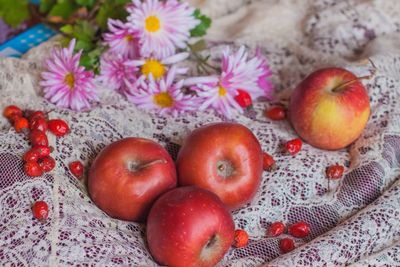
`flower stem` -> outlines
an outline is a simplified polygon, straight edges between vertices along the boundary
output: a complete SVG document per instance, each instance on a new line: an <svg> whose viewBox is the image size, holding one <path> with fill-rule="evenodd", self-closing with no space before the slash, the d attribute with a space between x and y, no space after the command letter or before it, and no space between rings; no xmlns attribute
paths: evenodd
<svg viewBox="0 0 400 267"><path fill-rule="evenodd" d="M203 70L205 73L210 74L210 73L209 69L219 72L220 70L220 69L208 63L207 60L202 57L201 56L194 48L192 45L188 44L188 49L189 47L190 51L194 56L199 65L199 68Z"/></svg>

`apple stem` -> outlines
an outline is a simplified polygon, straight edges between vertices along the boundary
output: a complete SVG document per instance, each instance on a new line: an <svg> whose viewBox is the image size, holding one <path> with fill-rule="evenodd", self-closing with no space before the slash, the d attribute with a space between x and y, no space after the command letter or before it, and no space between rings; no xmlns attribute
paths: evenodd
<svg viewBox="0 0 400 267"><path fill-rule="evenodd" d="M164 159L158 159L153 161L143 164L144 165L138 164L133 163L135 162L131 162L129 165L129 170L135 172L156 164L165 164L166 162L166 160Z"/></svg>
<svg viewBox="0 0 400 267"><path fill-rule="evenodd" d="M372 79L375 75L377 70L377 68L371 59L368 59L371 64L373 68L370 70L370 74L365 76L357 77L356 78L349 81L347 81L339 85L332 89L332 92L339 92L341 88L342 88L354 82L362 80L368 80Z"/></svg>

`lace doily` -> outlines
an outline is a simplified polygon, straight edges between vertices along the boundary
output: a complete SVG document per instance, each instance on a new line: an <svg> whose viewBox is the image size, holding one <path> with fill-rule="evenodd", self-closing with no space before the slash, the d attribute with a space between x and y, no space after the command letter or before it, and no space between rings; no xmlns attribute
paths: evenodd
<svg viewBox="0 0 400 267"><path fill-rule="evenodd" d="M392 11L379 1L339 1L319 0L314 2L304 17L301 31L291 42L270 42L261 44L263 51L267 56L274 74L272 79L278 90L278 98L285 98L298 82L314 69L330 65L345 67L359 74L366 74L370 66L362 60L370 57L377 67L377 76L366 84L371 100L372 114L363 135L347 149L333 152L322 151L305 144L301 152L294 158L279 152L281 143L297 136L287 121L273 122L263 117L263 111L270 104L257 101L253 111L234 119L250 128L258 138L264 150L274 155L278 168L275 172L264 172L261 186L252 203L233 213L236 227L245 229L250 235L250 244L242 249L230 249L219 266L257 266L265 263L269 266L298 266L379 265L400 266L400 51L397 36L400 31L400 13ZM102 99L91 111L79 113L59 109L42 100L38 83L41 61L48 51L49 43L34 50L22 60L12 59L0 59L0 109L11 103L30 109L47 110L51 118L62 118L70 123L72 133L61 139L50 139L57 165L55 170L38 178L29 178L23 172L21 156L29 149L28 141L22 134L16 134L4 118L0 120L0 266L157 266L149 253L144 240L144 225L111 219L94 205L88 195L84 180L79 182L68 171L68 164L78 158L88 167L97 154L105 145L127 136L138 136L155 140L168 149L172 156L176 157L179 146L190 131L204 124L224 120L210 111L187 114L178 118L164 117L137 109L117 93L100 87ZM266 229L270 223L278 220L289 224L302 220L311 223L311 235L304 240L296 239L297 249L282 256L278 247L279 238L266 238ZM30 209L32 203L38 199L48 202L50 212L49 219L43 223L33 219ZM325 171L326 166L337 162L346 166L345 178L331 182L329 192ZM234 5L242 6L237 12L249 11L258 12L257 5L265 5L264 1L236 1ZM209 51L215 58L224 45L236 45L218 41L213 43ZM260 45L259 38L253 44L248 32L244 31L242 40L250 46ZM240 15L231 10L220 10L219 15L226 14L227 19ZM261 27L250 23L247 27ZM265 1L272 5L274 1Z"/></svg>

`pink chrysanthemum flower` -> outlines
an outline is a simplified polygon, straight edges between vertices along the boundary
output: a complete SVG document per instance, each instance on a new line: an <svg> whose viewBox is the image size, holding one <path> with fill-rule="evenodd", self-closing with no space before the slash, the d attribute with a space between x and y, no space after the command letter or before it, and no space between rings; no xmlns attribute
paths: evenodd
<svg viewBox="0 0 400 267"><path fill-rule="evenodd" d="M108 19L108 28L110 32L104 34L104 40L106 44L110 47L110 51L123 56L132 58L137 56L139 52L139 48L138 41L136 36L136 32L131 28L129 24L123 22L118 20Z"/></svg>
<svg viewBox="0 0 400 267"><path fill-rule="evenodd" d="M125 63L126 66L131 67L140 68L141 75L147 78L151 75L156 80L162 78L168 70L168 65L175 64L185 59L189 56L189 53L184 52L180 53L161 59L157 59L156 57L152 57L139 59L130 60ZM187 72L187 68L178 68L174 71L178 74L184 74Z"/></svg>
<svg viewBox="0 0 400 267"><path fill-rule="evenodd" d="M164 77L157 81L151 76L144 82L138 81L133 87L130 94L126 94L129 101L135 104L140 108L148 110L157 110L161 115L170 114L176 116L182 112L187 111L195 110L197 103L195 97L188 94L184 94L182 86L183 86L183 79L175 83L176 68L174 65ZM139 89L134 87L139 84ZM140 80L145 79L142 76Z"/></svg>
<svg viewBox="0 0 400 267"><path fill-rule="evenodd" d="M109 52L102 55L100 63L100 74L97 79L101 82L107 87L112 90L116 90L123 91L127 90L127 83L134 83L137 79L138 71L139 69L137 67L128 65L125 63L128 61L127 57L122 55Z"/></svg>
<svg viewBox="0 0 400 267"><path fill-rule="evenodd" d="M271 100L273 97L273 85L270 79L269 79L272 74L272 73L267 62L267 59L262 55L261 51L258 47L256 50L256 56L260 61L260 62L259 68L263 69L262 70L262 74L258 77L257 83L258 87L262 89L264 91L264 95L267 99Z"/></svg>
<svg viewBox="0 0 400 267"><path fill-rule="evenodd" d="M193 86L203 101L198 110L204 110L211 106L218 112L229 118L238 113L243 113L243 108L239 104L235 98L238 96L240 91L248 93L253 99L263 96L269 96L269 92L272 88L261 87L259 81L266 78L269 73L268 65L261 58L256 56L248 60L243 45L236 53L230 54L229 47L223 51L221 67L221 74L218 76L198 77L187 79L184 85Z"/></svg>
<svg viewBox="0 0 400 267"><path fill-rule="evenodd" d="M93 72L84 70L86 69L79 65L80 58L82 51L78 52L74 56L73 52L75 45L75 38L70 43L68 48L55 48L52 52L52 57L46 61L45 66L47 70L41 74L43 80L39 83L43 88L45 98L58 106L78 111L89 108L90 106L89 100L98 100L97 93L93 81Z"/></svg>
<svg viewBox="0 0 400 267"><path fill-rule="evenodd" d="M193 15L195 10L186 3L173 0L160 1L158 0L144 0L143 2L138 0L133 0L133 5L128 7L129 14L128 21L131 25L132 29L138 33L138 37L141 45L141 54L146 57L153 56L164 58L175 53L176 48L185 48L190 35L190 30L200 23Z"/></svg>

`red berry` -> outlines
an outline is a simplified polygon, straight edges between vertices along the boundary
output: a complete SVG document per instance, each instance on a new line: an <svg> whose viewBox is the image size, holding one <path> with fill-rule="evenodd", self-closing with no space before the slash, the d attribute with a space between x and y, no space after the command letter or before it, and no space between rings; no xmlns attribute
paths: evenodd
<svg viewBox="0 0 400 267"><path fill-rule="evenodd" d="M278 221L273 223L272 223L268 230L268 236L272 237L276 237L282 234L285 230L285 226L282 222Z"/></svg>
<svg viewBox="0 0 400 267"><path fill-rule="evenodd" d="M234 98L236 101L242 108L246 108L252 105L252 100L250 94L246 91L239 89L238 88L237 93L238 93Z"/></svg>
<svg viewBox="0 0 400 267"><path fill-rule="evenodd" d="M276 165L275 166L275 161L271 155L265 152L263 154L263 169L267 171L271 171L275 169Z"/></svg>
<svg viewBox="0 0 400 267"><path fill-rule="evenodd" d="M38 156L38 158L42 158L50 155L51 151L49 146L39 145L35 145L31 150L35 152Z"/></svg>
<svg viewBox="0 0 400 267"><path fill-rule="evenodd" d="M62 137L63 136L69 132L69 127L67 123L63 120L59 119L48 120L48 127L51 132L58 137Z"/></svg>
<svg viewBox="0 0 400 267"><path fill-rule="evenodd" d="M246 231L241 229L237 229L236 231L235 229L234 241L233 246L237 248L241 248L247 246L249 237Z"/></svg>
<svg viewBox="0 0 400 267"><path fill-rule="evenodd" d="M3 116L10 120L13 116L23 117L23 113L22 110L18 107L14 105L9 105L11 106L7 106L3 111Z"/></svg>
<svg viewBox="0 0 400 267"><path fill-rule="evenodd" d="M285 147L286 151L292 155L294 155L298 153L301 149L302 147L302 143L301 139L297 138L292 140L291 140L285 143Z"/></svg>
<svg viewBox="0 0 400 267"><path fill-rule="evenodd" d="M34 161L35 162L39 159L39 155L38 154L35 150L32 149L28 151L24 154L23 159L26 162Z"/></svg>
<svg viewBox="0 0 400 267"><path fill-rule="evenodd" d="M280 240L279 246L282 252L285 253L292 251L295 247L294 242L292 239L288 238L284 238Z"/></svg>
<svg viewBox="0 0 400 267"><path fill-rule="evenodd" d="M27 119L23 117L19 117L15 118L13 116L14 120L14 126L15 130L17 133L21 132L25 129L28 129L29 124Z"/></svg>
<svg viewBox="0 0 400 267"><path fill-rule="evenodd" d="M34 203L32 207L32 211L35 218L39 220L46 220L48 217L48 206L46 202L42 201L38 201Z"/></svg>
<svg viewBox="0 0 400 267"><path fill-rule="evenodd" d="M301 238L303 238L309 235L310 233L310 227L308 223L301 221L291 225L288 229L288 233L294 237Z"/></svg>
<svg viewBox="0 0 400 267"><path fill-rule="evenodd" d="M43 131L37 130L32 130L30 134L30 139L32 146L40 145L43 146L48 146L48 139L46 135Z"/></svg>
<svg viewBox="0 0 400 267"><path fill-rule="evenodd" d="M33 161L29 161L25 163L24 168L25 173L29 176L34 177L40 176L44 173L43 172L40 167L38 163L39 162Z"/></svg>
<svg viewBox="0 0 400 267"><path fill-rule="evenodd" d="M283 107L277 106L265 111L265 116L272 120L281 120L285 119L286 115L285 109Z"/></svg>
<svg viewBox="0 0 400 267"><path fill-rule="evenodd" d="M37 111L33 112L31 115L30 113L29 120L30 121L32 121L38 119L46 119L46 116L44 112L40 111Z"/></svg>
<svg viewBox="0 0 400 267"><path fill-rule="evenodd" d="M69 164L69 168L72 174L78 179L82 177L84 170L83 164L79 161L74 161Z"/></svg>
<svg viewBox="0 0 400 267"><path fill-rule="evenodd" d="M45 119L41 118L35 118L37 119L30 120L29 125L30 130L39 130L45 132L47 131L47 123Z"/></svg>
<svg viewBox="0 0 400 267"><path fill-rule="evenodd" d="M39 159L39 165L42 171L44 172L48 172L54 169L54 168L56 164L55 160L51 157L50 156L46 156L46 157Z"/></svg>
<svg viewBox="0 0 400 267"><path fill-rule="evenodd" d="M332 179L340 179L343 175L344 171L344 167L338 164L334 165L332 165L328 167L327 166L326 173L327 178Z"/></svg>

